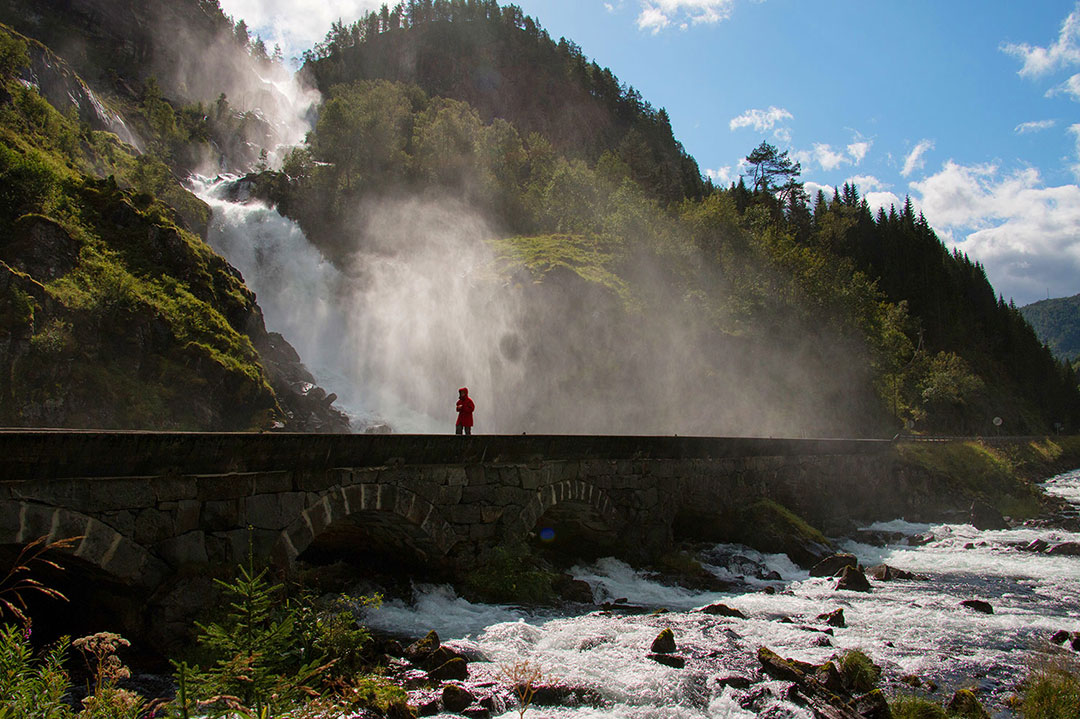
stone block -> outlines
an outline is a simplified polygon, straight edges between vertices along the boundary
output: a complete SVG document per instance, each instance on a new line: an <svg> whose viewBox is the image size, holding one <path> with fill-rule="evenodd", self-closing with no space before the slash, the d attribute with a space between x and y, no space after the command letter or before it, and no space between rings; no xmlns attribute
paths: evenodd
<svg viewBox="0 0 1080 719"><path fill-rule="evenodd" d="M482 465L475 464L465 467L467 479L467 484L471 486L478 486L487 484L494 481L494 475L498 472L493 468L487 469Z"/></svg>
<svg viewBox="0 0 1080 719"><path fill-rule="evenodd" d="M445 513L451 522L457 524L468 524L479 523L483 521L481 509L478 505L460 504L447 508Z"/></svg>
<svg viewBox="0 0 1080 719"><path fill-rule="evenodd" d="M447 486L461 486L468 483L468 477L464 467L449 467L447 470L445 482Z"/></svg>
<svg viewBox="0 0 1080 719"><path fill-rule="evenodd" d="M202 476L197 479L197 498L205 502L235 499L251 495L254 489L254 479L252 474L227 474L225 475Z"/></svg>
<svg viewBox="0 0 1080 719"><path fill-rule="evenodd" d="M280 530L286 527L298 518L305 508L304 502L305 494L298 492L284 492L269 494L259 494L242 500L244 504L244 514L247 524L259 529Z"/></svg>
<svg viewBox="0 0 1080 719"><path fill-rule="evenodd" d="M492 504L504 507L510 505L517 505L524 504L533 494L522 489L514 487L496 487L493 495L491 499Z"/></svg>
<svg viewBox="0 0 1080 719"><path fill-rule="evenodd" d="M201 516L202 503L195 500L182 500L176 503L178 504L175 511L174 530L177 535L198 529Z"/></svg>
<svg viewBox="0 0 1080 719"><path fill-rule="evenodd" d="M85 513L91 502L91 480L54 480L41 482L20 482L9 485L10 497L16 500L26 499L52 506L61 506Z"/></svg>
<svg viewBox="0 0 1080 719"><path fill-rule="evenodd" d="M204 531L211 532L225 531L246 526L246 520L243 513L241 501L237 499L204 502L202 508L200 526Z"/></svg>
<svg viewBox="0 0 1080 719"><path fill-rule="evenodd" d="M93 513L135 508L139 509L153 505L155 501L151 487L150 480L140 479L105 479L95 480L90 486L90 492L85 505L79 511Z"/></svg>
<svg viewBox="0 0 1080 719"><path fill-rule="evenodd" d="M338 483L339 479L334 471L316 470L310 470L297 472L294 477L295 487L301 490L311 492L322 492Z"/></svg>
<svg viewBox="0 0 1080 719"><path fill-rule="evenodd" d="M438 506L443 506L456 504L461 501L463 494L463 487L459 486L444 486L439 488L435 501Z"/></svg>
<svg viewBox="0 0 1080 719"><path fill-rule="evenodd" d="M169 513L150 508L147 508L138 513L134 521L134 530L133 537L135 542L142 545L151 545L176 535L173 516Z"/></svg>
<svg viewBox="0 0 1080 719"><path fill-rule="evenodd" d="M492 539L497 535L498 527L496 524L474 524L469 527L469 539L472 541L483 541Z"/></svg>
<svg viewBox="0 0 1080 719"><path fill-rule="evenodd" d="M102 513L98 518L121 534L128 537L132 537L135 531L136 521L136 511L124 510Z"/></svg>
<svg viewBox="0 0 1080 719"><path fill-rule="evenodd" d="M494 501L495 494L501 487L485 486L470 486L463 488L461 499L461 504L488 503Z"/></svg>
<svg viewBox="0 0 1080 719"><path fill-rule="evenodd" d="M532 490L538 489L545 481L547 478L543 472L523 467L519 469L519 486L525 489Z"/></svg>
<svg viewBox="0 0 1080 719"><path fill-rule="evenodd" d="M258 494L284 493L293 491L293 477L291 472L285 471L279 471L277 472L265 472L256 474L254 478L252 494Z"/></svg>
<svg viewBox="0 0 1080 719"><path fill-rule="evenodd" d="M521 486L520 474L524 471L532 471L525 467L520 467L512 465L506 465L498 468L495 480L499 485L515 487Z"/></svg>
<svg viewBox="0 0 1080 719"><path fill-rule="evenodd" d="M180 567L193 565L200 566L206 566L208 562L204 531L192 531L165 541L155 547L157 554L174 567Z"/></svg>
<svg viewBox="0 0 1080 719"><path fill-rule="evenodd" d="M505 510L503 507L485 506L481 508L482 521L486 523L495 523L501 518Z"/></svg>
<svg viewBox="0 0 1080 719"><path fill-rule="evenodd" d="M198 495L198 488L197 481L191 477L184 477L171 476L167 477L155 477L150 480L152 491L158 503L172 502L195 499Z"/></svg>

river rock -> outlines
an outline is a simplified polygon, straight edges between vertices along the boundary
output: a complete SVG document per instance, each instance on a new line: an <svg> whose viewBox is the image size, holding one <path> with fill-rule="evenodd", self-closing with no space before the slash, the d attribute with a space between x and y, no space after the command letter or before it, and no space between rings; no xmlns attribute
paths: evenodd
<svg viewBox="0 0 1080 719"><path fill-rule="evenodd" d="M658 663L671 667L680 669L685 667L686 662L685 658L677 655L661 653L652 653L645 655L650 659Z"/></svg>
<svg viewBox="0 0 1080 719"><path fill-rule="evenodd" d="M965 689L960 689L954 693L953 697L946 706L946 710L949 717L959 717L962 719L990 719L990 716L971 690Z"/></svg>
<svg viewBox="0 0 1080 719"><path fill-rule="evenodd" d="M736 689L743 690L747 689L752 685L752 680L746 677L737 675L733 675L731 676L721 677L717 678L716 683L717 687L722 689L724 687L730 686Z"/></svg>
<svg viewBox="0 0 1080 719"><path fill-rule="evenodd" d="M1059 645L1063 644L1070 639L1070 633L1065 630L1057 630L1050 638L1051 642Z"/></svg>
<svg viewBox="0 0 1080 719"><path fill-rule="evenodd" d="M993 614L994 612L992 605L985 601L974 599L960 601L961 606L966 607L976 612L987 614Z"/></svg>
<svg viewBox="0 0 1080 719"><path fill-rule="evenodd" d="M1074 651L1080 652L1080 632L1072 632L1070 636L1070 648Z"/></svg>
<svg viewBox="0 0 1080 719"><path fill-rule="evenodd" d="M455 657L436 668L428 672L428 676L434 681L457 680L464 680L468 678L468 665L466 661L459 657Z"/></svg>
<svg viewBox="0 0 1080 719"><path fill-rule="evenodd" d="M970 524L980 530L994 530L1009 529L1009 525L999 511L990 505L984 502L976 501L972 503L970 511Z"/></svg>
<svg viewBox="0 0 1080 719"><path fill-rule="evenodd" d="M1074 542L1067 542L1063 543L1057 544L1047 549L1045 553L1049 555L1080 556L1080 543Z"/></svg>
<svg viewBox="0 0 1080 719"><path fill-rule="evenodd" d="M1041 553L1045 551L1050 546L1048 542L1040 538L1036 538L1027 544L1021 547L1022 551Z"/></svg>
<svg viewBox="0 0 1080 719"><path fill-rule="evenodd" d="M879 581L906 580L911 580L916 579L916 575L910 572L892 567L886 564L881 564L870 568L867 572L870 577Z"/></svg>
<svg viewBox="0 0 1080 719"><path fill-rule="evenodd" d="M837 576L847 567L857 568L858 562L856 558L853 554L845 553L837 553L825 558L810 568L810 576L815 577L830 577Z"/></svg>
<svg viewBox="0 0 1080 719"><path fill-rule="evenodd" d="M914 535L907 538L906 543L910 546L917 547L926 545L934 541L936 537L931 533L922 533Z"/></svg>
<svg viewBox="0 0 1080 719"><path fill-rule="evenodd" d="M856 568L849 566L845 566L840 576L836 586L836 590L843 590L865 592L870 592L871 588L869 582L863 573Z"/></svg>
<svg viewBox="0 0 1080 719"><path fill-rule="evenodd" d="M676 651L676 644L673 632L670 628L664 628L652 642L650 649L652 653L667 654L672 653Z"/></svg>
<svg viewBox="0 0 1080 719"><path fill-rule="evenodd" d="M440 645L440 640L438 634L432 629L425 637L411 644L403 650L403 656L411 662L418 665L422 664Z"/></svg>
<svg viewBox="0 0 1080 719"><path fill-rule="evenodd" d="M458 713L471 706L475 703L476 698L469 690L455 684L448 684L443 688L442 695L442 703L446 711Z"/></svg>
<svg viewBox="0 0 1080 719"><path fill-rule="evenodd" d="M532 700L532 704L536 706L558 706L575 707L580 706L599 707L604 705L604 698L594 689L588 687L572 686L560 683L535 685Z"/></svg>
<svg viewBox="0 0 1080 719"><path fill-rule="evenodd" d="M595 602L592 587L585 581L576 579L568 574L560 574L554 576L552 582L553 589L558 596L565 601L590 604Z"/></svg>
<svg viewBox="0 0 1080 719"><path fill-rule="evenodd" d="M818 615L816 619L823 622L829 626L842 628L846 627L846 623L843 608L837 608L836 610Z"/></svg>
<svg viewBox="0 0 1080 719"><path fill-rule="evenodd" d="M467 717L470 719L489 719L491 716L491 711L487 708L479 704L474 704L458 712L463 716Z"/></svg>
<svg viewBox="0 0 1080 719"><path fill-rule="evenodd" d="M465 658L453 650L445 646L439 646L424 659L422 664L423 668L430 671L439 667L456 658Z"/></svg>
<svg viewBox="0 0 1080 719"><path fill-rule="evenodd" d="M738 609L729 606L722 603L715 603L702 608L700 611L709 615L745 619L746 615Z"/></svg>
<svg viewBox="0 0 1080 719"><path fill-rule="evenodd" d="M835 691L829 687L838 687L835 666L830 670L828 666L831 661L819 666L780 656L765 646L758 649L758 659L765 674L775 679L792 682L795 700L802 697L809 706L814 716L829 719L887 719L890 715L887 703L880 690L875 689L866 694L854 697L845 691ZM839 686L843 686L842 677Z"/></svg>

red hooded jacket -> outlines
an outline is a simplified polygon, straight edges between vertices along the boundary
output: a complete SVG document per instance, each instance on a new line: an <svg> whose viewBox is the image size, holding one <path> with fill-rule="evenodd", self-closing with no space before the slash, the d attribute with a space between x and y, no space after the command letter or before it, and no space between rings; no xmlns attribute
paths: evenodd
<svg viewBox="0 0 1080 719"><path fill-rule="evenodd" d="M469 397L467 388L460 388L458 393L464 393L464 397L459 397L456 404L456 408L458 413L457 426L468 427L473 427L473 413L475 406L473 400Z"/></svg>

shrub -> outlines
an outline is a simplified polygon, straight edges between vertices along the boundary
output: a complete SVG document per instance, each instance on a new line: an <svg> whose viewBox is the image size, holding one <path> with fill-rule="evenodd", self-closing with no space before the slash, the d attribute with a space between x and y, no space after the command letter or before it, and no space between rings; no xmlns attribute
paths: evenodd
<svg viewBox="0 0 1080 719"><path fill-rule="evenodd" d="M518 602L539 603L550 601L554 598L552 583L552 573L540 567L535 559L524 546L496 547L490 551L479 567L468 574L465 581L466 590L482 601L512 603Z"/></svg>
<svg viewBox="0 0 1080 719"><path fill-rule="evenodd" d="M946 713L942 706L924 698L913 696L901 696L893 699L889 706L893 719L946 719Z"/></svg>
<svg viewBox="0 0 1080 719"><path fill-rule="evenodd" d="M35 660L29 641L30 625L0 624L0 719L69 719L74 715L64 699L70 688L70 681L62 666L69 647L68 638L63 638L44 653L40 659Z"/></svg>

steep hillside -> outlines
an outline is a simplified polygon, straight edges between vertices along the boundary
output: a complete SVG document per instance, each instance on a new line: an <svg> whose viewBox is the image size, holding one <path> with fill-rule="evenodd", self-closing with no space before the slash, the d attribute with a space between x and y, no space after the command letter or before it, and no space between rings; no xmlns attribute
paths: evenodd
<svg viewBox="0 0 1080 719"><path fill-rule="evenodd" d="M192 217L205 224L209 209L184 190L154 158L138 154L111 133L92 129L75 114L61 115L38 91L39 86L66 81L84 89L87 85L43 46L0 26L0 339L0 424L113 428L251 429L277 426L341 428L348 424L343 417L291 387L311 381L282 338L266 334L254 297L234 270L189 229ZM33 69L32 56L49 58L52 76ZM139 189L148 185L158 188L157 196ZM158 198L168 197L183 213Z"/></svg>
<svg viewBox="0 0 1080 719"><path fill-rule="evenodd" d="M1058 358L1073 361L1080 359L1080 294L1066 298L1056 298L1039 301L1020 308L1021 313L1034 329L1040 340L1046 343Z"/></svg>

